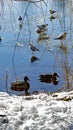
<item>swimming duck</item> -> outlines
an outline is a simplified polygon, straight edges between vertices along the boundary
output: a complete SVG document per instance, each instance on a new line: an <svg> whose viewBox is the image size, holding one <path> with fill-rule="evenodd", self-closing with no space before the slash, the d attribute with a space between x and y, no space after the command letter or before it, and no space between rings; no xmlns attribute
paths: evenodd
<svg viewBox="0 0 73 130"><path fill-rule="evenodd" d="M63 32L65 33L61 34L56 38L53 39L55 40L64 40L66 37L67 32Z"/></svg>
<svg viewBox="0 0 73 130"><path fill-rule="evenodd" d="M54 83L54 84L58 83L57 80L57 76L59 78L58 74L56 73L52 73L54 74L44 74L40 75L40 79L38 79L42 82L49 83Z"/></svg>
<svg viewBox="0 0 73 130"><path fill-rule="evenodd" d="M26 75L24 78L24 82L17 81L12 83L11 84L11 90L18 91L25 91L25 94L27 94L30 87L30 85L28 81L27 83L28 79L30 81L28 77Z"/></svg>

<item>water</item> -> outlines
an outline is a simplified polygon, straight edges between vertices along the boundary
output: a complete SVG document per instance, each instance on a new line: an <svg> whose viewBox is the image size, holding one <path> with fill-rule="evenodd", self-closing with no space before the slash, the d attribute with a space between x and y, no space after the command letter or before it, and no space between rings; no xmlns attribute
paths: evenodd
<svg viewBox="0 0 73 130"><path fill-rule="evenodd" d="M59 88L65 87L65 90L67 87L72 89L72 85L73 73L72 75L73 70L72 65L73 67L73 47L72 43L73 39L73 23L72 25L73 17L73 1L71 0L47 0L39 2L30 2L7 0L0 0L0 28L1 26L0 33L1 38L2 36L2 40L0 43L0 91L6 91L6 71L8 74L7 83L8 91L12 93L10 89L10 84L17 79L19 80L23 80L23 78L26 74L30 79L30 86L31 84L30 92L37 90L38 91L55 91ZM57 72L60 77L59 82L56 86L52 82L51 84L41 83L39 80L39 75L42 74L51 73L55 73L53 72ZM38 41L38 34L36 33L36 29L37 25L46 24L44 23L48 24L47 30L46 32L50 39L46 40ZM35 56L39 58L39 60L35 61L32 63L31 61L32 53L30 49L29 48L29 41L40 50L39 52L35 52ZM68 32L66 39L61 42L60 40L54 40L54 38L65 31ZM54 15L55 19L50 20L50 16L49 9L56 10L56 12ZM20 15L23 19L22 28L19 27L19 23L18 18ZM15 47L18 42L20 46Z"/></svg>

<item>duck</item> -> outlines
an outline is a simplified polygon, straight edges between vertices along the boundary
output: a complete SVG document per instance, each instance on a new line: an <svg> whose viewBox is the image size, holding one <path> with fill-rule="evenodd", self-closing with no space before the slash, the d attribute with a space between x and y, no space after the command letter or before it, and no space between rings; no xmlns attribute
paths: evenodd
<svg viewBox="0 0 73 130"><path fill-rule="evenodd" d="M55 72L52 74L44 74L40 75L40 79L38 79L42 82L48 83L52 83L56 85L57 82L58 84L57 79L58 77L59 79L59 75Z"/></svg>
<svg viewBox="0 0 73 130"><path fill-rule="evenodd" d="M2 37L0 35L0 43L2 41Z"/></svg>
<svg viewBox="0 0 73 130"><path fill-rule="evenodd" d="M53 14L57 12L53 10L49 10L50 12L50 14Z"/></svg>
<svg viewBox="0 0 73 130"><path fill-rule="evenodd" d="M65 32L61 34L56 38L53 39L55 40L64 40L66 37L67 32Z"/></svg>
<svg viewBox="0 0 73 130"><path fill-rule="evenodd" d="M18 81L14 82L11 83L11 90L18 91L25 91L25 94L27 94L30 87L30 85L28 81L30 81L30 80L27 75L26 77L25 75L24 80L23 82Z"/></svg>
<svg viewBox="0 0 73 130"><path fill-rule="evenodd" d="M43 24L41 25L37 25L37 29L36 32L40 34L41 33L45 32L46 30L46 26L47 28L48 24Z"/></svg>

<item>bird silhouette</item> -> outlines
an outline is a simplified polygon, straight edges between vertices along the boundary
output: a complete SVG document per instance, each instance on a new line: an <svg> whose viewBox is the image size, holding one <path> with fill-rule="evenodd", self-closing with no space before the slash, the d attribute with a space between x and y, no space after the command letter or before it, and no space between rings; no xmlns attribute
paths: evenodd
<svg viewBox="0 0 73 130"><path fill-rule="evenodd" d="M65 33L61 34L56 38L53 39L55 40L64 40L66 37L67 32L63 32Z"/></svg>
<svg viewBox="0 0 73 130"><path fill-rule="evenodd" d="M31 62L33 62L37 60L38 60L40 59L35 56L32 56L31 58Z"/></svg>
<svg viewBox="0 0 73 130"><path fill-rule="evenodd" d="M30 85L28 81L29 80L30 81L28 77L26 76L25 75L24 80L23 82L19 81L13 82L11 84L11 90L18 91L25 91L25 94L27 94L30 87Z"/></svg>

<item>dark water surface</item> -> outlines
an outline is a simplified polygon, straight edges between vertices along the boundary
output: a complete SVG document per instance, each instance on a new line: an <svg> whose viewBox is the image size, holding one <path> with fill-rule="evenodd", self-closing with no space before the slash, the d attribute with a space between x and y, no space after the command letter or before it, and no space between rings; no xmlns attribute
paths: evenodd
<svg viewBox="0 0 73 130"><path fill-rule="evenodd" d="M63 87L67 88L72 89L73 83L73 54L73 4L73 0L46 0L38 2L36 1L30 1L28 2L24 1L4 0L0 0L0 36L2 39L0 42L0 91L6 91L6 85L7 83L8 91L12 93L10 89L10 83L18 79L19 80L23 80L23 78L26 74L30 79L30 84L31 86L30 91L36 91L34 90L41 91L55 91L59 88ZM57 72L60 77L57 85L47 83L43 83L39 81L39 75L41 74L52 73L50 74L55 73L53 72ZM48 24L46 33L50 38L46 40L37 41L39 36L37 33L36 30L37 25L41 25L42 24ZM32 53L29 47L30 42L40 50L39 52L35 52L35 56L39 58L39 60L32 62L31 61ZM59 34L64 33L64 31L68 33L65 40L54 40ZM50 19L51 15L49 11L50 9L56 11L56 13L52 15L56 18L54 19ZM23 19L22 24L22 28L20 28L18 18L20 15Z"/></svg>

